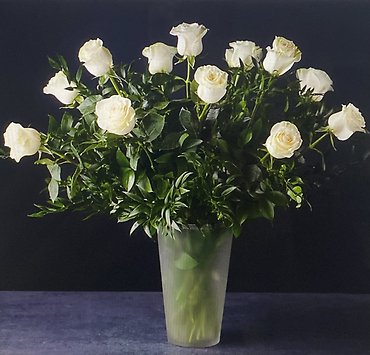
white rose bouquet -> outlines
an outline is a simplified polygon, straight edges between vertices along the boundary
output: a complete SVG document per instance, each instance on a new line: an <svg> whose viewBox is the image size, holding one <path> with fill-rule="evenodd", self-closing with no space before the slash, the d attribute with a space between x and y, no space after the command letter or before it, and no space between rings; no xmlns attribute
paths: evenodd
<svg viewBox="0 0 370 355"><path fill-rule="evenodd" d="M122 222L132 221L131 233L141 226L149 237L158 236L160 254L169 261L161 263L168 335L170 342L184 346L209 346L218 343L223 303L222 288L226 287L226 268L216 268L215 260L230 251L232 235L239 236L244 223L258 217L273 219L276 207L301 206L305 200L305 185L312 158L317 157L315 164L322 164L325 154L319 149L325 139L334 146L337 140L346 141L356 132L365 132L365 121L358 108L350 103L337 110L326 107L325 97L333 88L333 82L324 71L312 68L292 68L301 58L301 51L295 43L282 37L275 37L272 46L265 51L249 39L233 41L225 51L224 65L222 69L212 64L196 66L196 59L203 51L203 38L208 30L204 25L183 23L171 29L170 34L178 38L177 47L162 43L149 44L142 51L148 69L138 70L139 64L118 65L100 39L92 39L82 46L78 54L81 64L76 73L70 71L64 57L49 60L55 71L43 92L52 95L63 104L61 117L49 116L48 132L40 133L32 128L24 128L18 123L10 123L4 134L5 145L11 149L2 153L18 162L25 156L39 154L34 164L46 166L48 172L47 185L50 199L31 216L37 217L68 210L85 211L88 216L104 212ZM186 77L179 76L174 69L186 62ZM226 265L225 258L219 265Z"/></svg>
<svg viewBox="0 0 370 355"><path fill-rule="evenodd" d="M197 66L195 58L202 53L204 37L208 30L204 25L183 23L171 29L170 34L178 38L177 46L157 42L144 48L142 54L148 61L148 69L140 73L131 65L116 65L109 50L103 46L102 39L92 39L82 46L78 54L81 65L76 73L72 73L63 57L50 58L50 63L56 71L44 89L44 93L53 95L64 105L61 119L50 116L48 132L41 133L12 122L4 133L5 145L11 149L3 154L19 162L22 157L39 153L35 164L47 167L50 175L47 179L50 200L32 216L38 217L68 210L84 210L89 215L106 212L120 222L133 221L132 232L140 225L151 238L159 231L172 235L174 231L192 225L200 227L221 225L232 229L235 236L239 235L245 222L257 217L273 219L275 207L293 205L300 207L305 198L305 157L309 151L319 152L317 161L321 161L319 146L326 137L334 145L336 139L343 141L356 132L365 132L365 121L357 107L350 103L337 110L326 108L325 94L333 89L333 83L328 74L319 69L305 68L292 69L301 58L301 51L295 43L282 37L275 37L272 46L265 51L250 40L240 40L228 43L231 48L225 49L225 64L222 70L213 64ZM186 78L174 73L174 64L187 63ZM97 79L96 85L87 85Z"/></svg>

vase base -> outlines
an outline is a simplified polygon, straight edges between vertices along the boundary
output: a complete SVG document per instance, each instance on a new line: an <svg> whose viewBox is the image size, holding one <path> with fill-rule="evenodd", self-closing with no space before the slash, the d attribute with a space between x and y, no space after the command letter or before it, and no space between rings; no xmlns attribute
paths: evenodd
<svg viewBox="0 0 370 355"><path fill-rule="evenodd" d="M220 342L220 338L216 338L218 339L209 339L195 340L191 342L188 342L184 341L184 342L173 339L168 339L168 343L176 346L190 348L206 348L211 347L216 345Z"/></svg>

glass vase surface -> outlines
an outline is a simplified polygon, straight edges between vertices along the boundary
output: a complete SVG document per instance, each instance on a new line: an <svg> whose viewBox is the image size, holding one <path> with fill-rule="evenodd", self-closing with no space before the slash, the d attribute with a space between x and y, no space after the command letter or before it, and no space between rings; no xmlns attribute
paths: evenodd
<svg viewBox="0 0 370 355"><path fill-rule="evenodd" d="M220 342L220 337L226 289L232 240L232 232L227 229L216 229L208 228L200 230L194 227L175 232L173 237L159 233L158 238L162 284L168 343L186 347L207 347L215 345Z"/></svg>

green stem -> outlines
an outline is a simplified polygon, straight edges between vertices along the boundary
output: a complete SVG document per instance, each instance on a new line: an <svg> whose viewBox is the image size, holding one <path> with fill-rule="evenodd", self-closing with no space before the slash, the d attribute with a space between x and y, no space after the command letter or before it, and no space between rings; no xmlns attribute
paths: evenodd
<svg viewBox="0 0 370 355"><path fill-rule="evenodd" d="M240 77L240 74L237 74L235 77L233 84L235 88L236 87Z"/></svg>
<svg viewBox="0 0 370 355"><path fill-rule="evenodd" d="M252 111L251 118L253 119L255 116L258 108L262 100L265 93L269 89L271 84L274 77L275 76L270 76L267 86L266 91L265 88L265 78L266 77L262 76L262 80L260 84L258 95L256 99L255 104Z"/></svg>
<svg viewBox="0 0 370 355"><path fill-rule="evenodd" d="M200 115L199 116L199 121L201 121L207 113L208 112L209 104L205 104L207 105L204 105L203 109Z"/></svg>
<svg viewBox="0 0 370 355"><path fill-rule="evenodd" d="M268 151L260 160L260 163L263 163L265 159L269 156L269 155Z"/></svg>
<svg viewBox="0 0 370 355"><path fill-rule="evenodd" d="M272 170L274 161L274 159L270 154L270 163L269 170Z"/></svg>
<svg viewBox="0 0 370 355"><path fill-rule="evenodd" d="M111 76L109 76L109 78L114 88L119 96L123 96L123 95L120 89L119 88L117 83L115 79Z"/></svg>
<svg viewBox="0 0 370 355"><path fill-rule="evenodd" d="M187 58L187 75L185 83L186 89L186 98L190 98L190 76L192 67L191 66L190 60L191 59Z"/></svg>
<svg viewBox="0 0 370 355"><path fill-rule="evenodd" d="M46 153L53 156L54 155L55 155L69 163L73 165L77 166L79 165L75 162L66 157L65 155L49 149L45 147L41 147L40 150L40 152Z"/></svg>
<svg viewBox="0 0 370 355"><path fill-rule="evenodd" d="M127 97L127 93L124 90L120 89L118 84L116 80L115 79L116 74L112 68L111 71L108 73L109 77L110 80L114 88L118 95L123 97Z"/></svg>
<svg viewBox="0 0 370 355"><path fill-rule="evenodd" d="M144 145L142 145L142 147L145 153L146 154L150 164L151 169L154 171L154 166L153 161L148 151Z"/></svg>
<svg viewBox="0 0 370 355"><path fill-rule="evenodd" d="M325 132L325 133L312 143L307 147L311 149L312 149L322 140L329 134L329 132Z"/></svg>

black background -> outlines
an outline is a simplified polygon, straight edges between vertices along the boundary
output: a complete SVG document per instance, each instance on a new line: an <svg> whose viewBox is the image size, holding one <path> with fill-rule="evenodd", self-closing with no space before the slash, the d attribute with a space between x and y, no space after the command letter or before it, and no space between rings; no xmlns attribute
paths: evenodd
<svg viewBox="0 0 370 355"><path fill-rule="evenodd" d="M170 28L184 21L204 23L210 30L204 39L204 51L197 64L214 64L225 67L223 56L228 43L238 39L252 40L262 47L269 46L276 34L293 40L302 50L302 60L294 68L311 66L325 70L333 78L335 93L328 93L328 99L339 111L341 103L353 102L370 121L370 1L161 1L14 1L0 1L0 127L3 132L11 120L43 131L47 129L47 113L58 114L58 102L51 96L43 95L42 89L53 74L47 62L46 55L63 54L74 69L78 67L77 52L83 42L99 36L112 53L115 62L128 62L140 56L142 48L157 41L175 45L176 39L169 35ZM118 224L104 215L84 222L81 215L73 214L54 215L41 219L30 219L26 215L34 211L33 203L44 201L43 180L47 175L46 168L33 166L33 158L27 157L18 164L10 160L0 161L0 290L160 290L160 280L157 244L139 232L133 237L128 236L129 225ZM341 174L310 193L313 212L306 206L299 210L290 209L279 212L273 224L263 220L251 222L233 245L229 278L229 291L340 292L370 293L370 160L358 164L353 164ZM363 151L370 145L365 135L357 134L351 142L338 143L338 153L329 153L329 163L343 165L351 156L352 143L356 142ZM145 70L145 60L137 65ZM88 82L92 77L85 73L84 78Z"/></svg>

